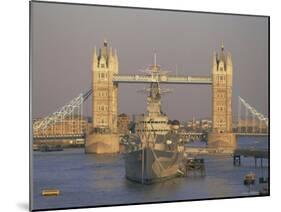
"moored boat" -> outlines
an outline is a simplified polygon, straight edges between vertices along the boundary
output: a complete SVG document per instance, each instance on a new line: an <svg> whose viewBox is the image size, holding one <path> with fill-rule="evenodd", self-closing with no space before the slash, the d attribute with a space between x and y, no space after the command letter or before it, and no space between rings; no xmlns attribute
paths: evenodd
<svg viewBox="0 0 281 212"><path fill-rule="evenodd" d="M160 76L160 68L155 62L151 69L151 76L155 78L156 81L150 84L150 88L145 90L150 92L147 98L147 114L143 114L137 117L136 126L136 137L127 143L140 143L134 146L138 148L132 148L130 144L128 150L124 155L126 176L127 179L144 184L150 184L172 178L178 175L180 168L180 164L183 157L183 152L181 148L179 148L180 144L180 140L177 131L177 127L173 128L168 123L168 117L161 111L161 94L164 90L160 90L159 84L157 80Z"/></svg>

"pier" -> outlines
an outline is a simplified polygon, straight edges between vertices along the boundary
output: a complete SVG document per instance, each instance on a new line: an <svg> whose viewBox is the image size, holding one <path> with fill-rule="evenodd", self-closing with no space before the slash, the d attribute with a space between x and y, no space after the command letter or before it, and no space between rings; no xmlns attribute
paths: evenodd
<svg viewBox="0 0 281 212"><path fill-rule="evenodd" d="M203 177L206 176L206 172L205 163L203 158L184 158L180 167L180 169L179 173L184 176L186 177L191 176L199 176Z"/></svg>
<svg viewBox="0 0 281 212"><path fill-rule="evenodd" d="M241 157L254 158L255 163L255 167L257 167L258 163L257 163L259 159L260 161L260 166L263 167L263 161L264 159L268 159L268 150L266 149L246 148L244 149L236 149L234 150L225 148L221 148L201 147L185 147L184 152L188 155L194 156L195 155L209 155L213 154L228 155L232 155L233 157L233 165L236 166L240 166L241 164Z"/></svg>
<svg viewBox="0 0 281 212"><path fill-rule="evenodd" d="M234 166L240 166L241 164L241 156L246 157L253 157L255 161L255 167L257 167L257 160L260 159L260 166L263 167L263 159L268 159L268 150L266 149L253 149L249 148L251 149L236 149L233 154L233 162Z"/></svg>

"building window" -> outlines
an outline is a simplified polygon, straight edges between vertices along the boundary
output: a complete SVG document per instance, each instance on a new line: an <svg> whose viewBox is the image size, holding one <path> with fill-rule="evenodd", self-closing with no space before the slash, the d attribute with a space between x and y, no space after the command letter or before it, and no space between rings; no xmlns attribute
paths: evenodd
<svg viewBox="0 0 281 212"><path fill-rule="evenodd" d="M99 73L99 75L98 75L100 80L106 80L107 78L107 73Z"/></svg>

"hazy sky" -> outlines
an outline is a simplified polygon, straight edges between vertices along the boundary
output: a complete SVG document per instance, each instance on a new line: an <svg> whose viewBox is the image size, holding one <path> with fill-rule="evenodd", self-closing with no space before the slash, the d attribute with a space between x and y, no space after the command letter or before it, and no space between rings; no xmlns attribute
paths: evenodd
<svg viewBox="0 0 281 212"><path fill-rule="evenodd" d="M234 69L233 88L233 105L234 115L236 115L239 95L260 112L268 114L268 18L257 17L180 12L120 8L44 3L32 2L32 49L33 117L43 117L55 111L79 94L88 90L91 85L91 73L93 48L102 46L104 38L108 40L111 46L117 49L119 60L119 74L143 74L139 71L145 68L153 62L153 50L157 51L157 63L164 69L175 73L177 65L178 75L188 75L211 76L212 54L214 50L219 52L222 39L226 51L231 51ZM163 110L172 119L186 120L195 117L211 117L211 85L170 85L165 87L173 88L173 93L162 96ZM136 114L146 112L146 95L136 92L146 85L119 84L119 113ZM84 110L88 116L91 112L91 101L88 100Z"/></svg>

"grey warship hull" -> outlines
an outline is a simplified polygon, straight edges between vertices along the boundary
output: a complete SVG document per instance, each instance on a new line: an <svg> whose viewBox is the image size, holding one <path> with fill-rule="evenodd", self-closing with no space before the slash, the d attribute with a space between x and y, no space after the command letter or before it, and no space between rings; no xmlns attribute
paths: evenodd
<svg viewBox="0 0 281 212"><path fill-rule="evenodd" d="M127 153L124 156L125 162L126 178L133 181L144 184L150 184L158 182L172 178L177 176L178 171L180 162L182 159L183 154L181 152L160 150L150 148L146 146L145 148Z"/></svg>

